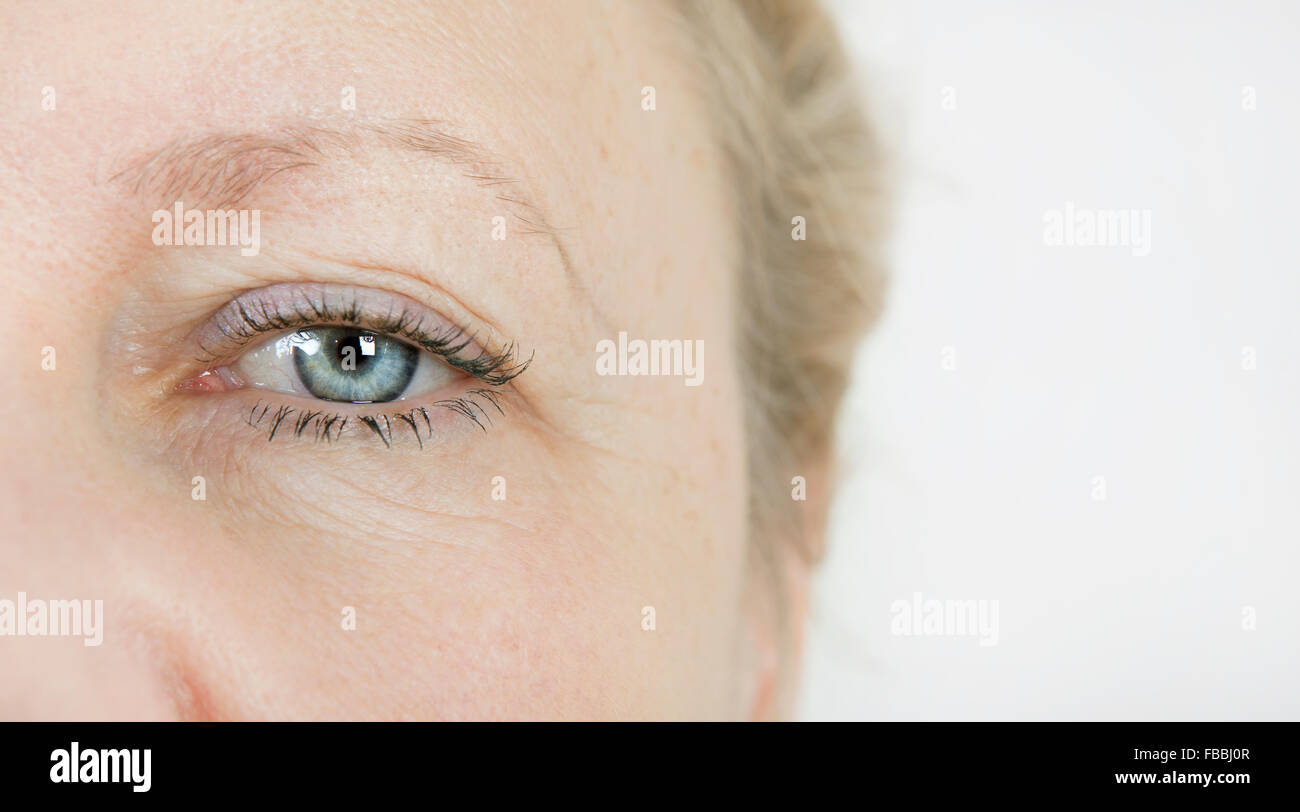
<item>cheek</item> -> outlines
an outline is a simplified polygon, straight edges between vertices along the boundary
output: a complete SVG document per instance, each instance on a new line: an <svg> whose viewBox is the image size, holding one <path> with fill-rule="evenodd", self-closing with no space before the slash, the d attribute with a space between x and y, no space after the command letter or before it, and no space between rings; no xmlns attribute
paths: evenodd
<svg viewBox="0 0 1300 812"><path fill-rule="evenodd" d="M205 607L209 615L170 640L176 645L168 660L188 664L182 682L199 698L194 707L221 718L510 719L673 718L716 717L728 695L719 677L728 673L734 614L718 594L729 591L725 577L702 576L696 561L667 556L632 559L616 549L618 539L603 549L580 535L493 539L492 552L444 555L418 563L407 560L376 561L333 584L272 583L239 566L206 581L224 598Z"/></svg>
<svg viewBox="0 0 1300 812"><path fill-rule="evenodd" d="M174 713L202 718L709 718L723 713L732 697L743 538L734 461L715 440L699 437L700 451L678 467L602 463L585 456L537 450L458 474L485 485L477 493L456 492L440 512L407 513L396 531L392 502L355 504L371 523L293 525L242 512L240 533L173 511L153 511L149 523L125 518L146 515L147 500L125 495L100 528L126 561L151 560L150 568L118 567L127 590L109 627L146 648L134 662L149 672L131 679L157 685L156 702L174 701ZM506 471L508 512L492 511L491 471ZM185 507L221 509L220 481L206 504ZM247 494L245 505L267 495Z"/></svg>
<svg viewBox="0 0 1300 812"><path fill-rule="evenodd" d="M611 460L553 448L531 465L525 453L509 468L507 499L514 507L508 521L455 522L433 536L462 540L458 546L426 552L417 558L393 554L385 565L352 574L347 592L364 597L355 634L338 636L328 653L350 694L376 713L395 706L419 707L421 716L440 718L711 718L734 713L744 552L743 466L736 435L682 431L679 440L695 449L673 467ZM385 663L384 701L364 702L377 661Z"/></svg>
<svg viewBox="0 0 1300 812"><path fill-rule="evenodd" d="M740 493L733 468L700 479L707 453L685 469L579 467L553 457L541 498L551 509L525 512L530 531L475 525L476 546L437 552L417 567L401 563L354 578L350 593L367 597L357 608L359 625L354 636L340 636L329 654L352 695L365 698L376 662L384 663L386 701L358 705L382 713L383 707L417 706L421 715L436 718L709 718L727 714L734 696L744 539ZM540 485L521 476L509 481L519 492Z"/></svg>

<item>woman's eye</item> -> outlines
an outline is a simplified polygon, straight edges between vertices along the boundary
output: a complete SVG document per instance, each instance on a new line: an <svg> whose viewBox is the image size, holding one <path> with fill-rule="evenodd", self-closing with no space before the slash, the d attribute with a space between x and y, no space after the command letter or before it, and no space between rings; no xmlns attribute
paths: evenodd
<svg viewBox="0 0 1300 812"><path fill-rule="evenodd" d="M322 326L299 329L271 340L245 354L230 368L244 386L300 395L326 401L356 403L390 402L428 395L445 387L463 375L424 350L384 334L348 326Z"/></svg>

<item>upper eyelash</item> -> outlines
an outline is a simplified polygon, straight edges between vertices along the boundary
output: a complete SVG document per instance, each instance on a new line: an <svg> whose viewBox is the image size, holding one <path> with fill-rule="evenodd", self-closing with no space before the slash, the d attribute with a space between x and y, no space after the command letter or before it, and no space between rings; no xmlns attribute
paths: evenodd
<svg viewBox="0 0 1300 812"><path fill-rule="evenodd" d="M223 335L241 347L266 332L331 324L343 324L401 338L441 358L449 365L493 386L504 385L523 373L532 362L533 354L520 362L513 341L495 353L485 351L474 357L462 357L463 350L474 342L474 337L451 325L435 330L423 328L424 317L413 315L407 310L381 317L364 315L355 300L341 305L314 297L306 291L299 291L293 302L293 311L287 315L264 300L244 301L236 298L234 313L225 313L215 324ZM217 354L202 346L200 362L212 362Z"/></svg>

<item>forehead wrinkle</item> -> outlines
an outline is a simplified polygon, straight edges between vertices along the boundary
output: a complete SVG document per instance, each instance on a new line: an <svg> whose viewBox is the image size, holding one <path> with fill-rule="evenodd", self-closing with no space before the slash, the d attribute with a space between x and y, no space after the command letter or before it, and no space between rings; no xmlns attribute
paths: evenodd
<svg viewBox="0 0 1300 812"><path fill-rule="evenodd" d="M434 119L392 118L360 122L348 130L318 125L284 126L266 133L216 133L176 139L161 148L121 162L126 166L109 177L109 183L123 186L137 197L151 197L157 210L192 194L189 207L227 209L235 206L277 175L314 170L329 162L330 151L359 156L370 141L395 150L419 153L460 168L464 176L491 194L520 225L515 230L523 236L542 236L555 248L571 295L579 297L607 325L607 318L573 264L561 232L568 231L554 226L521 179L508 173L501 158L479 143L451 134L443 122Z"/></svg>

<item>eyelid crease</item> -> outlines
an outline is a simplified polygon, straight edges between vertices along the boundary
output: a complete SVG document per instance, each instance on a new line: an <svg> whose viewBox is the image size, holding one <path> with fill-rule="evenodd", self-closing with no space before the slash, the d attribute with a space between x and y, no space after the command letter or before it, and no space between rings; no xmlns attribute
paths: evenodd
<svg viewBox="0 0 1300 812"><path fill-rule="evenodd" d="M265 334L299 328L340 324L369 330L399 338L442 358L445 363L495 387L506 384L524 372L534 358L519 360L517 346L512 340L496 351L485 350L471 333L405 296L369 288L323 283L280 283L242 293L216 312L200 329L195 340L199 350L198 362L208 364L231 358L234 354Z"/></svg>

